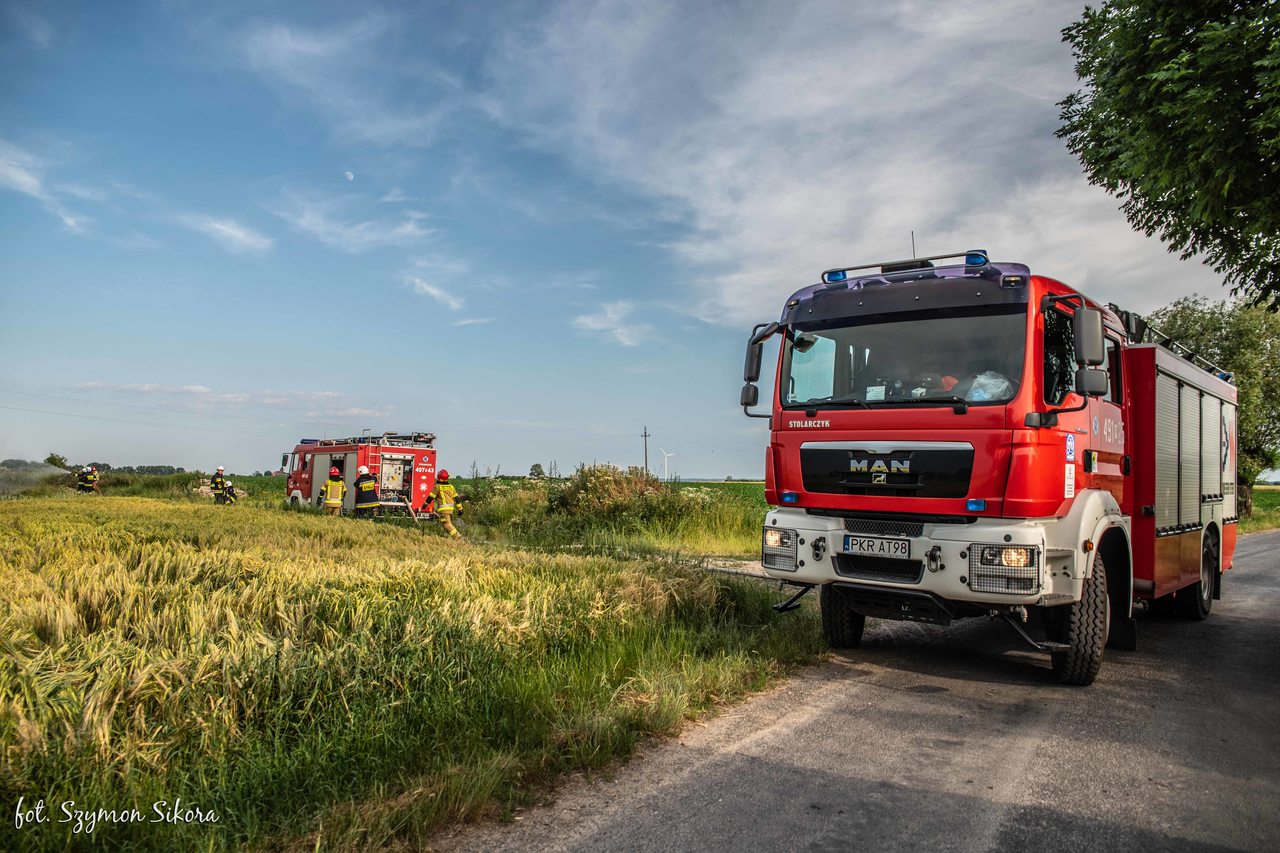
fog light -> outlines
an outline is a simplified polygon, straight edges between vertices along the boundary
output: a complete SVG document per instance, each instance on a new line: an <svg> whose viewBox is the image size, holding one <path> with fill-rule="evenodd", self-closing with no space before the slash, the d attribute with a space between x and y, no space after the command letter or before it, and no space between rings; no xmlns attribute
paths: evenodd
<svg viewBox="0 0 1280 853"><path fill-rule="evenodd" d="M968 584L971 589L978 592L1021 595L1034 594L1040 587L1039 550L1036 546L1006 545L980 545L974 544L969 547L969 567Z"/></svg>
<svg viewBox="0 0 1280 853"><path fill-rule="evenodd" d="M1030 550L1026 548L1005 548L1001 555L1001 564L1006 567L1013 568L1024 568L1032 565Z"/></svg>
<svg viewBox="0 0 1280 853"><path fill-rule="evenodd" d="M797 567L797 536L796 531L783 528L768 527L763 529L762 546L762 565L767 569L772 569L784 571L795 571Z"/></svg>

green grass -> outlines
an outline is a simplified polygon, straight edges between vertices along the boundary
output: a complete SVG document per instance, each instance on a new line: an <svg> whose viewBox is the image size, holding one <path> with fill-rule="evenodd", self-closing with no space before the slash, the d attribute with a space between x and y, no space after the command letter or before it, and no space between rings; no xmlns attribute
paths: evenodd
<svg viewBox="0 0 1280 853"><path fill-rule="evenodd" d="M1280 487L1270 486L1254 486L1253 491L1253 513L1240 521L1240 533L1250 533L1276 529L1280 529Z"/></svg>
<svg viewBox="0 0 1280 853"><path fill-rule="evenodd" d="M90 838L56 822L25 829L10 843L29 848L221 849L299 844L322 849L360 849L392 843L421 846L440 823L510 809L564 771L602 767L630 752L639 737L675 731L684 720L752 690L822 650L812 610L777 617L769 608L777 593L759 582L727 582L664 560L624 560L447 543L431 532L254 506L218 507L197 501L102 495L0 501L0 802L12 808L19 796L146 811L154 801L177 799L219 813L217 824L101 824Z"/></svg>

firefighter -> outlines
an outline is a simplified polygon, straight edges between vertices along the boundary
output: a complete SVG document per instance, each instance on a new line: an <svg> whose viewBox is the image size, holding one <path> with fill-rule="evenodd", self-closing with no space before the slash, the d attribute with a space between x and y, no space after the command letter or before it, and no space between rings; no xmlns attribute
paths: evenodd
<svg viewBox="0 0 1280 853"><path fill-rule="evenodd" d="M376 479L371 475L368 467L363 465L358 468L358 476L354 482L355 494L355 517L360 518L373 518L379 505L379 497Z"/></svg>
<svg viewBox="0 0 1280 853"><path fill-rule="evenodd" d="M77 475L76 487L78 492L91 493L100 492L98 484L98 477L95 470L89 466L84 466Z"/></svg>
<svg viewBox="0 0 1280 853"><path fill-rule="evenodd" d="M235 504L237 500L237 494L233 486L233 482L228 480L225 484L223 492L224 499L224 503L229 504Z"/></svg>
<svg viewBox="0 0 1280 853"><path fill-rule="evenodd" d="M328 515L341 515L343 499L345 495L346 487L339 470L336 466L329 469L329 478L324 485L322 490L324 511Z"/></svg>
<svg viewBox="0 0 1280 853"><path fill-rule="evenodd" d="M226 483L223 466L218 466L215 473L210 479L210 487L216 504L222 504L226 503L226 498L225 491Z"/></svg>
<svg viewBox="0 0 1280 853"><path fill-rule="evenodd" d="M456 528L453 523L452 517L458 504L457 490L449 482L449 471L441 469L438 474L436 484L428 496L428 500L434 503L434 510L441 525L447 533L450 539L460 538L461 534Z"/></svg>

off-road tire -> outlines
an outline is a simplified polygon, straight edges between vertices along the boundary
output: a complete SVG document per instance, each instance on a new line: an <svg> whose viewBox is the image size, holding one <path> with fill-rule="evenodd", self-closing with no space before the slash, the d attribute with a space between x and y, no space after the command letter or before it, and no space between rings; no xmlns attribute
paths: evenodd
<svg viewBox="0 0 1280 853"><path fill-rule="evenodd" d="M852 649L860 646L865 626L865 616L854 611L848 604L843 593L831 584L823 584L820 589L820 606L824 636L829 646L834 649Z"/></svg>
<svg viewBox="0 0 1280 853"><path fill-rule="evenodd" d="M1081 601L1067 607L1070 612L1063 614L1056 639L1069 646L1067 650L1052 653L1052 670L1061 683L1083 686L1093 683L1100 669L1108 634L1110 605L1107 587L1106 568L1102 557L1099 553L1095 558L1092 575L1085 581Z"/></svg>
<svg viewBox="0 0 1280 853"><path fill-rule="evenodd" d="M1206 535L1203 539L1202 547L1200 580L1194 584L1178 591L1175 598L1175 607L1179 616L1199 621L1207 618L1212 608L1213 592L1217 574L1217 546L1212 536Z"/></svg>

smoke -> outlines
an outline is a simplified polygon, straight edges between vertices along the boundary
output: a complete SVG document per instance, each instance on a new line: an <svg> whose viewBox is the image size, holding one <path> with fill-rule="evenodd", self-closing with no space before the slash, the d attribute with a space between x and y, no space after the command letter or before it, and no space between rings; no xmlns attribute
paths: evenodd
<svg viewBox="0 0 1280 853"><path fill-rule="evenodd" d="M13 495L37 485L42 480L53 475L67 475L67 471L42 462L29 461L14 459L0 460L0 496Z"/></svg>

